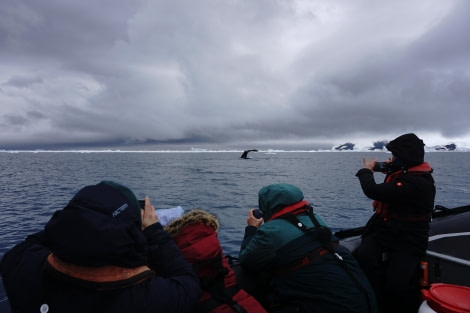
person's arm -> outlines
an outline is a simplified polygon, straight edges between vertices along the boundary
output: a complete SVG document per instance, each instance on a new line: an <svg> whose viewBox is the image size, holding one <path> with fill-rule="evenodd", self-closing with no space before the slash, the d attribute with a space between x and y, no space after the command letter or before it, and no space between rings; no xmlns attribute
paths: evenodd
<svg viewBox="0 0 470 313"><path fill-rule="evenodd" d="M253 237L256 233L259 227L260 228L263 223L264 219L262 217L260 218L256 218L254 214L254 209L252 209L248 211L248 217L246 220L245 235L243 238L242 244L241 245L240 250L244 250Z"/></svg>
<svg viewBox="0 0 470 313"><path fill-rule="evenodd" d="M44 244L44 231L40 231L36 233L28 236L24 241L20 243L15 246L4 255L0 263L0 274L3 276L9 276L9 274L14 267L20 263L24 255L28 253L32 253L36 254L44 259L49 255L50 251Z"/></svg>
<svg viewBox="0 0 470 313"><path fill-rule="evenodd" d="M256 219L253 215L253 210L250 210L247 222L248 225L245 229L245 235L241 247L239 257L240 264L247 269L257 271L262 270L276 258L276 250L273 246L268 233L265 232L263 228L260 228L263 221L263 219Z"/></svg>
<svg viewBox="0 0 470 313"><path fill-rule="evenodd" d="M3 255L0 264L0 272L7 295L10 301L10 305L21 303L36 303L38 294L37 290L42 290L42 286L36 278L38 273L41 272L45 261L51 251L44 245L44 231L41 231L27 237L24 241L15 246Z"/></svg>
<svg viewBox="0 0 470 313"><path fill-rule="evenodd" d="M258 228L249 225L245 227L245 232L243 240L241 244L241 250L244 250L249 243L255 235Z"/></svg>
<svg viewBox="0 0 470 313"><path fill-rule="evenodd" d="M364 168L360 169L356 174L359 179L361 187L365 195L369 198L375 200L387 202L398 202L405 197L414 194L416 190L415 186L407 181L406 176L408 174L402 174L392 181L391 182L377 183L374 178L373 166L375 165L376 161L371 159L367 161L368 160L363 159L364 164Z"/></svg>
<svg viewBox="0 0 470 313"><path fill-rule="evenodd" d="M248 211L247 225L245 229L245 233L244 238L241 245L241 250L243 250L251 240L255 234L257 230L262 224L264 220L263 218L256 218L254 215L254 209L252 209Z"/></svg>
<svg viewBox="0 0 470 313"><path fill-rule="evenodd" d="M369 198L374 200L383 201L390 201L396 199L400 194L404 190L397 189L394 183L376 183L372 172L368 169L360 169L356 175L359 179L361 187L365 195Z"/></svg>
<svg viewBox="0 0 470 313"><path fill-rule="evenodd" d="M151 281L149 287L150 289L149 296L154 298L156 303L163 304L163 308L168 311L177 312L186 312L193 308L198 301L201 295L199 283L199 279L192 267L184 258L179 249L171 238L158 221L154 207L150 205L147 197L142 219L143 232L147 239L149 244L148 259L148 266L156 272L156 276ZM163 310L160 306L157 310Z"/></svg>

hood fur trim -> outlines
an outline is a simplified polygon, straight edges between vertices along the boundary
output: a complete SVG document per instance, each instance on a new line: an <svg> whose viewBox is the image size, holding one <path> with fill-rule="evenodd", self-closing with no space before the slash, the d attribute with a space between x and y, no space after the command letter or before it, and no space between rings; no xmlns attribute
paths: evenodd
<svg viewBox="0 0 470 313"><path fill-rule="evenodd" d="M220 225L215 215L201 209L194 209L184 214L179 218L172 221L166 226L163 228L174 237L188 225L197 224L204 224L212 228L217 232L220 227Z"/></svg>

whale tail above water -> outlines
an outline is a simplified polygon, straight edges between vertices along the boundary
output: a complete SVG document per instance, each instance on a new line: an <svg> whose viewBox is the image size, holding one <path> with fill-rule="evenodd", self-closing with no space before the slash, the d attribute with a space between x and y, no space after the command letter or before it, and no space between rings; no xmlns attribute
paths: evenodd
<svg viewBox="0 0 470 313"><path fill-rule="evenodd" d="M256 149L248 149L250 150L245 150L241 156L240 158L242 158L247 159L248 153L253 151L254 152L258 152L258 150Z"/></svg>

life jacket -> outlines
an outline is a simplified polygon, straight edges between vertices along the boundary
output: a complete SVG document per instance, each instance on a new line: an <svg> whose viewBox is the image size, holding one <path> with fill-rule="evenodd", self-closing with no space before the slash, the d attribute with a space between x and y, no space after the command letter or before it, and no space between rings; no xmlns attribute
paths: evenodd
<svg viewBox="0 0 470 313"><path fill-rule="evenodd" d="M197 306L194 312L203 313L265 313L266 311L254 297L238 286L235 274L233 270L230 266L223 252L217 237L217 231L219 227L217 219L212 215L202 210L193 210L183 215L181 218L169 223L165 228L173 237L176 244L180 249L187 261L192 264L199 278L203 293Z"/></svg>
<svg viewBox="0 0 470 313"><path fill-rule="evenodd" d="M392 219L398 220L415 221L425 221L431 219L432 212L425 214L412 214L412 213L405 215L397 215L390 211L390 203L374 200L372 204L376 214L385 220ZM427 162L423 162L423 163L417 166L412 167L408 169L403 169L392 173L387 175L384 181L386 183L397 181L397 185L402 183L398 181L398 177L402 174L417 175L428 174L432 173L433 170Z"/></svg>
<svg viewBox="0 0 470 313"><path fill-rule="evenodd" d="M332 241L332 234L329 228L320 224L318 220L314 215L312 206L306 201L300 201L300 202L287 206L274 214L270 219L284 219L291 223L291 224L305 233L311 233L315 232L319 234L318 240L320 241L321 246L313 250L302 258L289 265L277 270L272 274L277 275L284 274L286 273L295 271L308 264L312 263L326 255L332 254L337 259L342 260L342 258L336 251L339 246L339 242L336 240ZM297 214L307 213L314 226L309 228L297 218Z"/></svg>
<svg viewBox="0 0 470 313"><path fill-rule="evenodd" d="M342 256L340 254L338 250L340 245L337 239L333 239L331 230L328 227L321 225L317 218L313 212L313 208L304 200L279 210L284 213L280 214L276 214L276 218L281 218L286 220L307 235L315 233L319 234L318 239L321 245L320 247L310 252L302 258L289 265L277 269L273 274L276 275L281 275L296 271L306 265L310 264L327 255L331 255L333 258L342 268L348 275L357 287L363 294L368 304L370 313L374 305L372 301L373 301L366 288L353 273ZM306 213L309 217L314 226L312 227L308 227L298 219L297 214Z"/></svg>
<svg viewBox="0 0 470 313"><path fill-rule="evenodd" d="M298 202L293 204L285 207L278 211L272 214L272 215L266 222L270 220L283 217L291 214L296 215L303 213L307 211L309 207L309 202L305 201L300 201Z"/></svg>

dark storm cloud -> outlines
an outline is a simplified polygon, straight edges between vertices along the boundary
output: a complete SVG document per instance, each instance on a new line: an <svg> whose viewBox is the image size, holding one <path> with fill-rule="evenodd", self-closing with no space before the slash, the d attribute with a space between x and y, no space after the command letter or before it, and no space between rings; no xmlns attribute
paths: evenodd
<svg viewBox="0 0 470 313"><path fill-rule="evenodd" d="M54 144L167 141L187 142L191 140L221 142L257 140L317 140L335 142L347 139L366 138L370 141L412 130L442 140L464 140L470 136L470 127L467 123L470 75L470 37L464 35L470 25L470 3L466 1L397 1L389 3L339 1L334 3L319 1L218 1L212 0L196 1L30 1L4 2L0 4L0 148L17 143Z"/></svg>
<svg viewBox="0 0 470 313"><path fill-rule="evenodd" d="M1 5L3 10L0 36L2 47L8 52L15 53L20 52L22 57L41 58L57 58L62 59L66 56L80 58L90 55L81 56L83 53L112 46L116 40L126 38L127 21L136 12L132 5L138 1L119 1L118 5L113 1L86 1L27 1L5 2Z"/></svg>
<svg viewBox="0 0 470 313"><path fill-rule="evenodd" d="M465 86L470 86L469 66L470 62L470 37L466 36L464 30L469 26L470 10L470 2L460 2L453 12L411 44L401 47L395 47L387 53L379 50L366 53L368 60L360 60L360 64L351 64L341 71L324 76L320 79L314 78L298 92L294 101L303 115L309 117L304 124L296 124L305 129L309 124L318 126L313 131L333 136L361 130L370 132L389 133L415 129L430 132L437 130L446 137L455 137L468 135L469 130L467 117L470 113L470 89Z"/></svg>

